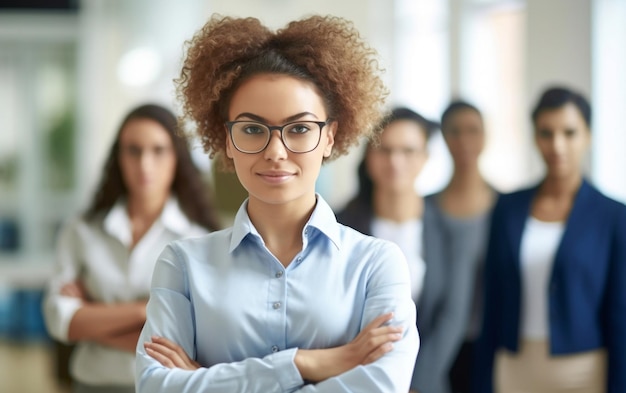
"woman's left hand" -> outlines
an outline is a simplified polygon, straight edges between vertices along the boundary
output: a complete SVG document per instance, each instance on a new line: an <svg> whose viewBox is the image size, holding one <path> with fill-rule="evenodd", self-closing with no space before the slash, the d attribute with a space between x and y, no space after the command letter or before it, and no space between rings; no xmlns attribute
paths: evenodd
<svg viewBox="0 0 626 393"><path fill-rule="evenodd" d="M164 367L171 368L178 368L186 370L195 370L202 367L199 363L191 359L179 345L166 338L162 337L153 336L151 342L144 343L144 347L148 355L161 363Z"/></svg>

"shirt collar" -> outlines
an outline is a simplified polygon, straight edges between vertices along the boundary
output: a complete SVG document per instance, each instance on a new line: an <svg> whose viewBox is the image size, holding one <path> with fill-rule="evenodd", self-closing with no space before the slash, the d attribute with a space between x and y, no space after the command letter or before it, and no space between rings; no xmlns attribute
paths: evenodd
<svg viewBox="0 0 626 393"><path fill-rule="evenodd" d="M303 230L303 245L307 245L307 235L310 236L312 227L328 238L338 250L340 243L340 231L336 219L335 214L325 200L320 195L316 193L317 202L315 208ZM247 209L248 199L246 199L239 209L235 217L233 227L229 251L230 252L237 248L246 236L251 235L261 237L252 223L247 213Z"/></svg>
<svg viewBox="0 0 626 393"><path fill-rule="evenodd" d="M107 214L104 219L103 225L106 232L110 235L116 238L126 245L130 245L132 241L132 230L129 216L126 208L127 204L125 198L120 198ZM166 202L162 211L159 217L155 223L159 222L167 229L180 235L184 235L188 231L192 224L181 209L175 197L170 197Z"/></svg>

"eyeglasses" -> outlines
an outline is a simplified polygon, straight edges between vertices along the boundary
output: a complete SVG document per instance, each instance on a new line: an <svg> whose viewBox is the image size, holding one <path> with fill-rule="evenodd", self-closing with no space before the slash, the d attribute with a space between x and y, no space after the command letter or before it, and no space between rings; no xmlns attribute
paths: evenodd
<svg viewBox="0 0 626 393"><path fill-rule="evenodd" d="M236 149L241 152L251 154L258 153L264 150L269 144L273 130L279 130L282 142L288 150L294 153L306 153L315 149L319 144L321 137L321 131L324 126L328 124L329 120L324 122L308 121L291 122L280 126L271 126L255 121L238 121L226 122L225 124L229 131L232 142Z"/></svg>
<svg viewBox="0 0 626 393"><path fill-rule="evenodd" d="M381 155L385 157L389 158L396 154L406 159L418 157L426 151L423 149L419 149L411 147L405 147L393 148L380 145L381 146L374 146L370 149L372 153Z"/></svg>

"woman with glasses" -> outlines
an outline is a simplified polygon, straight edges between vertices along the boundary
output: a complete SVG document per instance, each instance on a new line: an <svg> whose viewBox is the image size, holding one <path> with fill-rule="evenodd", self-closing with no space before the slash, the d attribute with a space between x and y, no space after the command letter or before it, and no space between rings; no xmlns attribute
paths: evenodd
<svg viewBox="0 0 626 393"><path fill-rule="evenodd" d="M186 139L179 135L176 116L165 107L149 104L137 107L130 111L122 122L106 162L101 183L86 213L68 222L59 235L57 246L57 272L51 280L44 304L45 321L51 336L60 341L75 343L70 363L73 391L77 393L109 392L114 393L134 392L134 364L136 343L145 320L145 309L150 287L150 280L157 256L168 242L184 237L204 234L219 227L215 208L206 194L201 176L191 159Z"/></svg>
<svg viewBox="0 0 626 393"><path fill-rule="evenodd" d="M314 189L322 163L345 153L362 137L370 135L378 121L386 92L373 53L350 23L340 18L315 16L289 23L283 30L271 31L254 18L239 19L215 16L191 39L178 86L186 117L195 122L206 150L234 170L249 196L236 215L233 227L201 238L172 242L162 253L155 268L146 322L137 347L136 384L138 392L396 392L407 392L419 343L407 267L401 252L394 244L368 237L337 223L330 207Z"/></svg>
<svg viewBox="0 0 626 393"><path fill-rule="evenodd" d="M423 199L416 190L415 183L428 157L427 143L430 137L438 128L438 124L426 119L411 109L400 107L392 110L380 124L382 131L378 139L367 144L365 153L358 169L359 190L357 196L349 202L343 210L337 214L338 221L365 234L392 241L399 245L406 258L410 273L412 299L417 302L421 292L425 271L422 244L425 208Z"/></svg>
<svg viewBox="0 0 626 393"><path fill-rule="evenodd" d="M477 344L473 392L596 393L620 393L626 390L626 206L601 194L583 175L582 165L591 143L591 106L582 95L567 88L556 87L545 90L533 111L534 139L546 167L545 178L537 185L528 189L500 196L493 210L485 270L485 305L482 332Z"/></svg>

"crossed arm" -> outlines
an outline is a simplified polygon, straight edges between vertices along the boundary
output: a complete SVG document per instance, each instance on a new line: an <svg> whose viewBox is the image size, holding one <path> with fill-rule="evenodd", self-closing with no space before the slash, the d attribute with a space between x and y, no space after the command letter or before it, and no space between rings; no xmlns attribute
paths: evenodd
<svg viewBox="0 0 626 393"><path fill-rule="evenodd" d="M60 295L81 299L81 306L74 314L69 325L68 340L73 341L93 341L103 345L130 352L135 352L137 342L146 318L146 301L142 300L134 302L113 304L107 304L92 301L84 287L80 281L74 281L61 286Z"/></svg>
<svg viewBox="0 0 626 393"><path fill-rule="evenodd" d="M387 313L376 318L359 333L356 338L349 343L335 348L310 350L300 349L296 352L294 361L303 379L315 382L319 382L341 374L359 365L364 365L372 363L393 349L393 343L401 339L402 327L383 325L393 318L393 313ZM153 336L151 341L143 344L147 354L152 357L164 366L171 369L176 368L193 371L202 367L199 363L191 359L181 347L172 341L163 337Z"/></svg>
<svg viewBox="0 0 626 393"><path fill-rule="evenodd" d="M419 346L419 339L415 325L415 306L410 297L408 280L400 250L392 249L371 270L368 280L369 287L367 296L362 304L364 326L355 332L354 339L341 346L323 349L289 348L267 355L246 357L236 356L242 359L219 361L203 364L203 357L198 354L196 315L191 298L201 298L200 292L190 293L187 268L171 247L167 247L158 261L153 277L153 286L147 310L149 316L137 346L136 369L136 387L138 392L219 392L224 391L269 392L312 392L387 391L401 392L409 389L410 376ZM230 359L227 353L222 359ZM234 341L233 345L244 345Z"/></svg>

